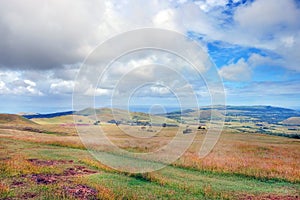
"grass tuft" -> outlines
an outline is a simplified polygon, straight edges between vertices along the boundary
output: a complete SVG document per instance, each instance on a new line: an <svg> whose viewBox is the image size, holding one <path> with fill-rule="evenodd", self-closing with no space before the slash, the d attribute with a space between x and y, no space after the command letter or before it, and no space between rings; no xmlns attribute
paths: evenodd
<svg viewBox="0 0 300 200"><path fill-rule="evenodd" d="M0 182L0 199L4 199L8 198L12 196L12 192L10 190L9 186L5 184Z"/></svg>
<svg viewBox="0 0 300 200"><path fill-rule="evenodd" d="M78 162L86 165L90 167L98 170L102 170L106 172L112 172L116 173L119 172L107 166L96 160L90 159L82 159L78 161Z"/></svg>
<svg viewBox="0 0 300 200"><path fill-rule="evenodd" d="M23 175L32 174L38 174L45 173L43 174L50 173L56 173L60 170L58 169L57 169L52 166L39 166L35 165L27 160L24 156L20 155L15 155L9 159L2 161L2 162L0 166L0 177L11 177Z"/></svg>

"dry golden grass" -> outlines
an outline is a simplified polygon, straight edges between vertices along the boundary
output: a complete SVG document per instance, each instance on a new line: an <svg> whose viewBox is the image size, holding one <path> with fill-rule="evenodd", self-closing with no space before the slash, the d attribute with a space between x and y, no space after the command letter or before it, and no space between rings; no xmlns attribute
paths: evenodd
<svg viewBox="0 0 300 200"><path fill-rule="evenodd" d="M32 121L25 118L21 116L13 114L0 114L0 124L3 125L3 124L6 125L17 125L15 124L22 125L27 125L31 126L34 125L38 125Z"/></svg>
<svg viewBox="0 0 300 200"><path fill-rule="evenodd" d="M115 196L115 195L112 190L108 188L101 185L97 185L99 184L95 185L94 184L94 188L98 191L97 196L98 199L108 200L112 200L116 199Z"/></svg>
<svg viewBox="0 0 300 200"><path fill-rule="evenodd" d="M235 134L223 134L220 140L211 153L207 157L200 159L197 154L196 147L194 146L190 148L190 151L186 152L183 157L178 160L175 165L203 170L229 173L242 174L259 178L265 178L269 179L271 178L282 179L294 182L300 182L300 146L300 142L296 139L290 139L286 138L263 135Z"/></svg>
<svg viewBox="0 0 300 200"><path fill-rule="evenodd" d="M61 116L50 118L34 118L30 120L33 121L36 123L44 125L49 124L64 124L68 125L74 124L74 119L73 115L63 115L65 116ZM76 115L77 124L78 123L91 124L95 121L86 116L82 116Z"/></svg>
<svg viewBox="0 0 300 200"><path fill-rule="evenodd" d="M83 159L79 160L79 162L91 167L96 169L101 170L108 172L117 172L117 171L105 165L98 161L97 160L91 159L85 158L87 159Z"/></svg>
<svg viewBox="0 0 300 200"><path fill-rule="evenodd" d="M5 199L9 197L10 195L10 190L9 186L1 182L0 183L0 199Z"/></svg>
<svg viewBox="0 0 300 200"><path fill-rule="evenodd" d="M178 160L173 165L189 168L192 168L200 170L239 174L258 178L277 179L282 179L294 182L300 182L300 141L296 139L257 134L233 134L227 131L221 135L221 138L211 153L207 157L200 159L197 154L205 135L203 134L198 134L195 141L185 154ZM106 125L102 127L108 135L107 136L117 145L121 148L137 152L146 152L153 151L165 145L171 140L176 128L166 128L155 137L149 138L134 138L125 134L116 125ZM13 139L45 144L74 148L85 149L78 136L61 136L39 133L35 133L27 131L11 130L0 130L1 137L13 138ZM82 160L90 165L105 170L112 170L102 165L86 160ZM105 150L105 145L103 145L102 150ZM94 127L96 131L100 127Z"/></svg>
<svg viewBox="0 0 300 200"><path fill-rule="evenodd" d="M107 133L107 136L114 144L123 149L134 152L141 152L145 153L149 152L153 152L168 144L173 138L177 132L177 128L171 128L167 127L167 128L156 127L152 129L156 132L149 132L146 130L140 130L140 127L131 127L126 125L122 125L118 127L114 125L106 125L102 127L102 128L105 133ZM130 133L130 135L127 134Z"/></svg>
<svg viewBox="0 0 300 200"><path fill-rule="evenodd" d="M14 156L8 159L4 160L1 161L0 170L0 176L5 177L10 177L22 175L31 174L51 173L58 173L62 171L58 168L54 168L53 166L41 166L35 165L27 160L23 155L14 155Z"/></svg>
<svg viewBox="0 0 300 200"><path fill-rule="evenodd" d="M8 130L1 130L0 128L0 136L4 138L10 138L24 141L37 143L46 144L57 146L61 146L68 147L72 148L85 149L85 147L82 143L79 137L75 136L59 136L50 134L46 134L33 132L16 130L6 129Z"/></svg>

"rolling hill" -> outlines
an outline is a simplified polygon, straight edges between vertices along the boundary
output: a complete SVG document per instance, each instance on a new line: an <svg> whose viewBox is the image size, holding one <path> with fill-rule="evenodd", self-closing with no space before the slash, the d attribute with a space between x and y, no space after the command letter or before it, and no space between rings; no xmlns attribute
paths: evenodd
<svg viewBox="0 0 300 200"><path fill-rule="evenodd" d="M115 121L126 123L137 122L150 122L150 121L154 124L168 123L169 124L174 124L178 123L174 120L163 116L153 115L149 115L145 113L139 112L130 112L126 110L119 109L115 109L105 108L97 108L95 109L91 108L87 108L82 110L70 113L71 112L65 112L46 114L33 115L27 116L29 115L24 115L25 118L28 118L35 122L39 124L75 124L73 123L80 124L93 124L97 121L112 123ZM75 117L75 122L73 121Z"/></svg>
<svg viewBox="0 0 300 200"><path fill-rule="evenodd" d="M269 106L214 106L212 107L206 106L200 108L199 119L202 120L210 120L211 117L215 119L222 119L226 112L226 120L229 121L233 118L246 120L254 122L265 122L271 124L276 124L289 118L294 117L300 117L300 112L292 109ZM181 111L167 113L166 116L172 119L178 119L180 116L186 119L188 118L193 119L197 117L197 113L195 109L187 109L180 112Z"/></svg>
<svg viewBox="0 0 300 200"><path fill-rule="evenodd" d="M47 114L25 115L23 117L30 119L39 124L59 124L74 123L73 116L75 114L76 123L82 124L92 124L96 121L107 122L111 122L117 121L125 123L142 122L150 122L158 124L164 123L177 124L180 122L190 123L194 124L199 122L204 123L210 121L211 118L216 120L220 119L221 121L225 116L225 121L228 122L236 121L241 122L262 123L275 124L292 124L290 125L299 124L300 112L295 110L284 108L269 106L212 106L214 107L205 106L200 108L200 112L193 109L188 109L161 114L150 115L142 112L131 112L126 110L118 109L102 108L88 108L78 111L71 111Z"/></svg>
<svg viewBox="0 0 300 200"><path fill-rule="evenodd" d="M54 113L42 114L36 113L38 114L31 114L27 115L29 114L21 115L24 117L28 119L37 118L50 118L62 116L66 115L70 115L74 113L74 111L66 111L64 112L58 112Z"/></svg>
<svg viewBox="0 0 300 200"><path fill-rule="evenodd" d="M102 122L107 122L112 123L117 121L120 122L125 123L146 122L152 122L152 124L159 124L163 123L174 124L178 123L174 120L163 116L155 115L150 115L146 113L140 112L131 112L129 111L116 108L112 110L113 109L107 108L99 108L95 109L91 108L88 108L75 112L77 122L80 118L77 116L84 116L88 117L93 120L98 120ZM96 118L98 119L95 119L95 113L96 114Z"/></svg>
<svg viewBox="0 0 300 200"><path fill-rule="evenodd" d="M300 117L291 117L281 122L284 124L289 125L299 125L300 127Z"/></svg>
<svg viewBox="0 0 300 200"><path fill-rule="evenodd" d="M48 118L32 118L31 120L39 124L72 124L74 123L74 119L73 115L63 115L65 116L60 116ZM78 123L83 124L90 124L94 122L95 121L86 116L79 116L79 115L75 118L77 119L81 122Z"/></svg>
<svg viewBox="0 0 300 200"><path fill-rule="evenodd" d="M11 125L29 125L27 126L37 125L36 123L22 116L13 114L0 114L0 124Z"/></svg>

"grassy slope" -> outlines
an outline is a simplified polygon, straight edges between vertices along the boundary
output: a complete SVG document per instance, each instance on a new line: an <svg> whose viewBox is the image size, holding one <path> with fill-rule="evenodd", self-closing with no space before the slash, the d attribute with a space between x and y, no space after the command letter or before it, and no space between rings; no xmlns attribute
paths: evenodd
<svg viewBox="0 0 300 200"><path fill-rule="evenodd" d="M37 124L33 122L32 121L25 118L21 116L13 114L0 114L0 124L10 125L10 124L27 125L31 126Z"/></svg>
<svg viewBox="0 0 300 200"><path fill-rule="evenodd" d="M95 188L100 187L98 196L103 197L110 198L149 199L163 198L182 199L232 199L243 196L245 194L257 195L263 193L271 193L275 195L279 195L296 194L300 189L299 184L285 181L265 181L248 177L217 172L213 173L175 167L168 167L159 171L144 175L128 175L111 171L96 164L86 150L82 150L75 148L43 144L36 142L20 141L7 138L1 138L0 143L1 149L0 154L1 162L14 157L22 155L26 158L37 158L43 160L55 160L59 159L74 160L75 164L82 164L97 170L99 173L87 176L75 177L76 181L90 186ZM20 188L10 188L9 196L20 195L25 192L37 192L44 197L55 198L60 198L63 196L51 196L54 191L60 190L61 185L38 185L31 183L30 187ZM2 185L9 187L12 178L0 170L1 173ZM53 171L60 171L54 167Z"/></svg>
<svg viewBox="0 0 300 200"><path fill-rule="evenodd" d="M73 115L65 115L63 116L56 117L50 118L36 118L30 119L33 121L39 124L73 124L74 122L74 120ZM91 124L95 121L85 116L76 116L76 119L81 121L80 122L80 123L87 124Z"/></svg>
<svg viewBox="0 0 300 200"><path fill-rule="evenodd" d="M159 116L154 115L150 115L140 112L129 112L126 110L118 109L114 109L112 110L108 108L102 108L94 109L96 110L89 108L76 112L76 118L81 115L88 116L92 119L96 113L98 120L105 122L115 119L117 121L128 121L134 119L132 118L136 118L140 120L151 120L152 123L158 123L160 124L165 122L166 123L175 123L177 122L171 119Z"/></svg>
<svg viewBox="0 0 300 200"><path fill-rule="evenodd" d="M129 120L133 117L135 116L139 118L141 120L145 120L150 121L150 118L152 123L162 124L163 123L169 123L174 124L177 122L171 119L159 116L152 115L150 116L142 113L134 112L130 113L128 116L128 112L118 110L117 112L116 110L115 117L112 113L108 111L102 111L101 114L97 114L97 120L99 120L102 122L106 122L111 120L115 118L115 119L120 120ZM74 118L73 115L68 115L50 118L32 118L31 120L36 123L43 125L48 124L73 124L75 118L76 123L81 124L93 124L96 120L95 121L95 116L91 114L92 115L85 116L77 115L76 114ZM84 112L83 114L88 114Z"/></svg>
<svg viewBox="0 0 300 200"><path fill-rule="evenodd" d="M275 178L285 180L300 182L300 153L300 140L257 134L241 134L223 133L218 143L210 154L202 160L198 158L197 153L205 135L203 134L198 134L193 144L183 156L173 164L177 166L202 170L235 174L240 174L251 177L255 177L264 179ZM146 152L154 150L167 143L171 139L174 134L174 128L167 128L162 131L161 136L143 139L133 138L125 134L117 127L113 125L107 125L102 128L108 132L108 136L114 143L122 148L136 152ZM83 149L85 148L78 136L71 134L62 134L58 133L52 134L43 134L24 131L4 129L6 130L0 130L0 135L3 137L32 142ZM63 127L59 127L58 131L68 130ZM92 126L95 133L99 127ZM105 148L105 144L99 146Z"/></svg>
<svg viewBox="0 0 300 200"><path fill-rule="evenodd" d="M300 125L300 117L291 117L287 119L281 122L284 124L293 125Z"/></svg>

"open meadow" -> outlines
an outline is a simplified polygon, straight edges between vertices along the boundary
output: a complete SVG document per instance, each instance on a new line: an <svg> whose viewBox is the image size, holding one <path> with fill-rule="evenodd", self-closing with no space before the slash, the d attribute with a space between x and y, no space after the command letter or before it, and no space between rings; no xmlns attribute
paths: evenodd
<svg viewBox="0 0 300 200"><path fill-rule="evenodd" d="M0 130L0 199L290 199L299 199L300 187L300 140L298 139L259 134L239 133L226 129L213 150L209 155L201 160L197 155L206 131L202 130L196 133L194 142L181 158L165 168L157 171L145 173L130 173L120 172L110 168L93 158L82 143L74 127L45 123L41 125L28 120L21 123L15 119L8 123L2 124ZM130 136L123 134L120 128L112 124L99 125L108 132L108 137L118 146L129 151L138 152L145 152L152 151L166 144L174 135L175 127L169 127L161 129L157 136L143 142L144 138L135 139ZM18 126L13 123L18 122Z"/></svg>

